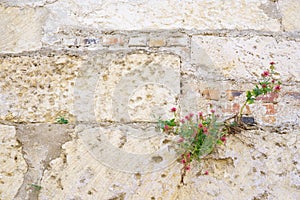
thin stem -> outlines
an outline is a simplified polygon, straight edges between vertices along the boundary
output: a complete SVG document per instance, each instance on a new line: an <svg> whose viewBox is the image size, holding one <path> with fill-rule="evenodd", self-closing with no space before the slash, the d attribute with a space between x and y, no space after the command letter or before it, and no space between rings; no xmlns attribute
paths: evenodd
<svg viewBox="0 0 300 200"><path fill-rule="evenodd" d="M247 102L246 100L240 110L238 117L238 124L240 122L243 112L243 111L247 104Z"/></svg>

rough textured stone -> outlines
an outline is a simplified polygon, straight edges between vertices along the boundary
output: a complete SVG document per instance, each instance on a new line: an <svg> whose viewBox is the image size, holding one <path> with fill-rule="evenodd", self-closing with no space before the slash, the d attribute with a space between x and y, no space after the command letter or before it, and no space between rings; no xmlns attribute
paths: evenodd
<svg viewBox="0 0 300 200"><path fill-rule="evenodd" d="M241 106L246 99L246 91L253 89L255 85L251 83L241 83L234 81L216 81L216 79L206 78L200 77L203 75L194 76L198 73L189 74L182 77L181 82L182 85L181 90L180 106L181 108L181 115L184 116L190 112L197 113L201 111L205 113L210 113L210 105L212 104L217 114L221 115L221 117L225 119L239 112ZM297 91L298 85L294 86L283 86L282 91L278 94L265 95L261 98L258 98L256 102L246 107L243 113L254 117L256 122L257 123L263 126L272 125L270 126L293 125L297 125L299 121L299 100L288 94L287 91ZM239 91L239 95L232 98L232 94L228 94L228 91ZM277 109L270 110L266 105L273 107Z"/></svg>
<svg viewBox="0 0 300 200"><path fill-rule="evenodd" d="M299 107L300 57L298 14L299 2L290 0L214 0L208 1L142 0L136 1L82 0L0 0L0 122L11 126L0 125L0 199L31 199L104 199L161 199L206 199L210 200L223 199L253 200L264 199L300 199ZM184 178L185 185L180 184L182 166L172 141L178 141L178 136L161 133L156 127L158 118L168 119L173 116L169 109L175 105L181 118L191 112L211 113L210 103L223 119L231 117L238 112L245 99L245 91L253 88L261 73L268 66L270 61L274 61L283 81L281 92L262 97L254 104L245 107L244 114L257 124L238 134L226 136L226 143L200 162L192 164L191 169ZM66 118L72 125L53 124L60 115Z"/></svg>
<svg viewBox="0 0 300 200"><path fill-rule="evenodd" d="M275 8L274 12L278 12L276 9L275 3L271 3L267 0L237 1L233 0L225 1L214 0L209 2L203 0L199 1L186 1L164 0L159 2L146 0L138 1L122 1L114 2L107 0L99 1L90 0L83 2L79 0L72 1L66 0L61 0L46 6L54 17L49 19L49 26L58 28L62 26L71 24L85 26L85 27L92 26L96 28L119 30L138 30L171 29L181 28L188 29L244 29L249 29L275 31L280 31L280 23L278 18L275 18L266 11L268 7Z"/></svg>
<svg viewBox="0 0 300 200"><path fill-rule="evenodd" d="M168 38L167 42L167 46L184 46L182 47L188 46L189 40L189 38L187 37L172 37Z"/></svg>
<svg viewBox="0 0 300 200"><path fill-rule="evenodd" d="M135 173L121 172L115 169L111 166L105 166L102 161L93 156L91 152L84 142L81 137L86 137L86 133L79 137L82 139L70 141L63 146L64 152L61 157L52 161L42 180L42 185L44 189L40 191L39 199L54 199L61 198L70 199L74 198L83 199L107 199L121 197L125 199L196 199L200 196L206 199L234 199L238 196L239 199L259 199L267 197L271 199L296 199L300 196L296 179L299 180L299 174L297 171L297 156L299 149L297 130L288 134L280 134L272 132L258 131L245 132L240 135L229 137L226 146L220 147L216 152L206 159L199 165L193 165L191 170L185 178L186 185L179 185L180 177L179 172L181 167L179 163L174 163L168 167L155 172L143 174L139 172ZM205 171L209 171L209 175L205 175ZM284 144L285 148L281 148ZM135 160L130 161L135 163Z"/></svg>
<svg viewBox="0 0 300 200"><path fill-rule="evenodd" d="M106 69L101 72L95 94L95 114L98 121L120 121L124 122L129 121L150 121L157 120L159 116L166 116L170 108L176 105L178 96L180 91L180 81L179 77L180 61L178 56L170 54L149 54L141 52L129 54L119 59L114 60L108 65ZM97 63L95 63L94 67L98 67Z"/></svg>
<svg viewBox="0 0 300 200"><path fill-rule="evenodd" d="M21 143L17 140L15 127L11 126L4 125L0 125L0 183L0 199L6 200L7 199L14 199L14 198L18 191L18 188L21 186L24 179L24 175L28 169L28 168L22 154L22 147Z"/></svg>
<svg viewBox="0 0 300 200"><path fill-rule="evenodd" d="M75 56L69 56L65 55L59 56L55 56L51 55L47 56L38 56L2 57L0 59L0 76L2 81L0 83L0 99L2 105L0 109L0 119L18 122L46 122L55 122L57 117L62 116L72 121L73 99L73 89L77 73L76 70L79 66L79 58Z"/></svg>
<svg viewBox="0 0 300 200"><path fill-rule="evenodd" d="M38 195L38 191L31 186L31 184L39 185L43 175L44 170L49 166L50 161L60 156L61 152L61 146L69 140L71 139L70 135L74 132L71 126L63 125L40 124L38 125L19 125L17 128L17 136L18 140L22 145L22 149L24 156L26 162L28 167L22 184L14 198L15 200L31 199L29 200L37 199Z"/></svg>
<svg viewBox="0 0 300 200"><path fill-rule="evenodd" d="M42 46L41 40L42 36L42 25L47 15L46 9L42 8L37 8L35 9L31 8L3 7L0 2L0 53L13 52L19 52L40 49Z"/></svg>
<svg viewBox="0 0 300 200"><path fill-rule="evenodd" d="M148 42L149 47L161 47L166 45L166 40L165 42L164 38L150 38L149 43Z"/></svg>
<svg viewBox="0 0 300 200"><path fill-rule="evenodd" d="M279 0L279 7L282 14L282 19L283 27L285 31L300 31L300 23L299 25L300 17L300 12L299 14L300 7L300 3L299 1L287 0Z"/></svg>
<svg viewBox="0 0 300 200"><path fill-rule="evenodd" d="M147 38L145 37L140 37L142 36L138 37L138 36L136 37L131 37L129 41L129 44L127 45L132 46L146 46L147 42Z"/></svg>
<svg viewBox="0 0 300 200"><path fill-rule="evenodd" d="M277 40L272 37L249 36L245 37L228 37L206 36L192 36L191 53L191 59L193 64L199 67L199 75L203 70L207 72L203 76L204 78L208 71L210 73L215 76L219 76L223 78L236 80L241 79L248 80L255 80L259 78L263 70L269 67L269 62L274 61L276 69L281 75L281 79L286 83L292 83L295 81L300 81L300 73L298 65L300 58L300 43L293 40L289 41L285 40Z"/></svg>

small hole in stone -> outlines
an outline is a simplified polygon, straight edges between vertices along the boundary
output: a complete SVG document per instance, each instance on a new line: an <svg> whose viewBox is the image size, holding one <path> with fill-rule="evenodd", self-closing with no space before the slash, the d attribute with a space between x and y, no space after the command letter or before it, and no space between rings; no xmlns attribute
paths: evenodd
<svg viewBox="0 0 300 200"><path fill-rule="evenodd" d="M136 179L140 179L141 178L141 174L139 173L135 173L135 177Z"/></svg>
<svg viewBox="0 0 300 200"><path fill-rule="evenodd" d="M157 163L162 162L163 158L160 156L154 156L153 155L152 160Z"/></svg>

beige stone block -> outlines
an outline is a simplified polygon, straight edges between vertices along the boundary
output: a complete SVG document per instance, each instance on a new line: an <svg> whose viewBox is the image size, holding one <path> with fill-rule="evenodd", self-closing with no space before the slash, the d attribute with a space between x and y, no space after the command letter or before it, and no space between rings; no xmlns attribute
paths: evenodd
<svg viewBox="0 0 300 200"><path fill-rule="evenodd" d="M34 199L38 198L38 191L31 186L31 184L40 185L40 181L42 177L44 171L49 165L50 161L55 159L61 155L61 146L65 143L71 139L70 135L74 135L74 128L70 125L52 124L34 124L32 125L19 125L17 128L17 137L18 141L22 144L22 150L24 154L24 158L30 167L29 167L24 176L24 179L19 189L17 194L14 199L17 200L30 199Z"/></svg>
<svg viewBox="0 0 300 200"><path fill-rule="evenodd" d="M192 70L196 70L196 74L205 78L212 77L217 77L221 79L226 79L250 81L255 81L261 78L261 73L269 68L271 61L275 62L275 68L280 74L281 80L286 83L291 83L300 81L300 70L299 66L300 54L300 43L293 40L288 40L283 38L279 40L272 37L258 36L236 37L199 36L192 36L191 59L192 62L196 67Z"/></svg>
<svg viewBox="0 0 300 200"><path fill-rule="evenodd" d="M110 63L106 64L105 70L101 71L94 81L99 81L91 86L95 90L90 92L94 94L95 100L95 105L94 110L86 112L95 113L96 121L117 121L121 122L148 121L156 121L161 116L170 116L170 108L175 106L180 92L180 60L178 56L167 53L152 53L139 52L112 59ZM99 67L95 62L94 64L95 69ZM87 79L82 79L82 82L86 83ZM86 98L83 94L80 97ZM81 113L85 115L86 111Z"/></svg>
<svg viewBox="0 0 300 200"><path fill-rule="evenodd" d="M28 167L23 157L22 150L22 144L17 140L15 127L11 126L4 125L0 125L0 183L1 187L0 188L0 199L14 199L18 192L20 186L21 186L24 179L24 175L27 171Z"/></svg>
<svg viewBox="0 0 300 200"><path fill-rule="evenodd" d="M100 2L91 0L85 1L76 0L72 1L58 1L47 6L53 14L53 18L49 23L49 29L51 26L53 31L56 29L65 25L74 24L78 26L93 27L106 30L136 30L175 29L196 29L200 30L207 29L239 29L237 30L249 29L269 31L280 31L280 23L278 11L275 3L267 0L250 0L252 1L232 0L222 1L216 0L206 1L202 0L196 1L181 1L173 0L151 1L146 0L140 1L125 1L117 2L108 0L104 0ZM53 24L54 17L56 22Z"/></svg>
<svg viewBox="0 0 300 200"><path fill-rule="evenodd" d="M109 199L113 198L136 199L198 199L199 195L206 199L234 199L238 195L240 199L257 198L263 195L292 199L296 199L300 194L297 188L297 167L299 160L296 149L300 147L297 141L297 129L289 134L278 134L260 130L249 131L236 135L228 136L225 146L219 146L217 150L199 164L193 164L185 179L186 186L179 184L181 164L174 163L167 167L150 173L121 171L110 165L105 164L103 160L126 155L126 150L116 155L114 151L103 151L110 154L104 158L100 159L99 154L95 154L91 148L97 149L104 135L109 134L108 128L112 130L111 137L121 127L108 127L77 127L79 137L65 144L61 156L51 162L49 167L45 171L41 183L42 189L39 195L39 199L72 199L76 198L87 199ZM128 166L136 164L137 159L132 159L127 163L122 163L123 157L118 164ZM145 153L146 159L152 158ZM209 171L209 175L205 175L205 171Z"/></svg>
<svg viewBox="0 0 300 200"><path fill-rule="evenodd" d="M300 1L290 0L279 0L278 2L280 10L282 14L282 19L283 27L285 31L300 31L300 22L299 24L300 18Z"/></svg>
<svg viewBox="0 0 300 200"><path fill-rule="evenodd" d="M149 47L161 47L166 45L166 40L163 38L150 38L149 43L148 42Z"/></svg>
<svg viewBox="0 0 300 200"><path fill-rule="evenodd" d="M74 121L74 113L72 113L74 101L74 88L75 80L80 63L80 58L76 56L59 55L55 56L49 56L38 55L34 56L4 57L0 58L0 75L1 79L0 84L0 99L1 103L0 114L0 119L16 122L47 122L54 123L59 116L63 116L71 122Z"/></svg>
<svg viewBox="0 0 300 200"><path fill-rule="evenodd" d="M16 52L29 51L36 50L42 47L41 39L42 35L42 26L47 15L47 10L43 8L31 8L25 7L27 8L11 7L4 7L0 5L0 52L4 53L11 52Z"/></svg>

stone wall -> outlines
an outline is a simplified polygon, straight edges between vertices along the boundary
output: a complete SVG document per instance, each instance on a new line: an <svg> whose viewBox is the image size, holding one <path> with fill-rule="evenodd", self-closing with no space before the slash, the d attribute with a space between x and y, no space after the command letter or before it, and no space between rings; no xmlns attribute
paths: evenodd
<svg viewBox="0 0 300 200"><path fill-rule="evenodd" d="M0 161L0 199L39 199L43 200L62 199L104 199L246 199L300 199L300 129L299 125L300 109L300 0L214 0L210 1L174 0L100 0L0 0ZM180 174L181 164L176 161L176 154L170 145L171 138L155 129L157 119L170 117L169 109L174 106L178 108L182 117L188 112L207 111L209 102L213 104L220 115L225 118L236 114L245 98L245 91L251 88L270 61L274 61L283 81L281 94L264 97L246 109L247 114L255 117L259 129L245 131L240 134L228 136L228 141L200 163L193 165L185 180L187 185L180 184ZM55 120L61 116L69 121L68 125L58 124Z"/></svg>

